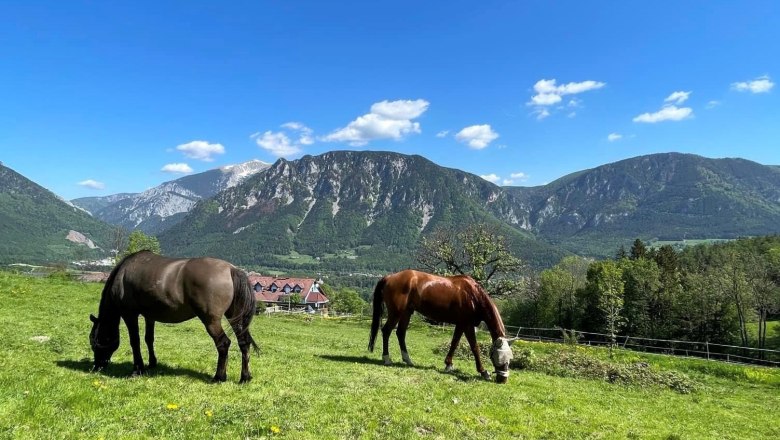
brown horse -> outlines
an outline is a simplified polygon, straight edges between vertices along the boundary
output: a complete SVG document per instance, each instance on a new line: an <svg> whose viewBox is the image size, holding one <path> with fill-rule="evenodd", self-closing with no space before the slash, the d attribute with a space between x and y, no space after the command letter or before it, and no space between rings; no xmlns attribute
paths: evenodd
<svg viewBox="0 0 780 440"><path fill-rule="evenodd" d="M413 365L407 350L405 339L406 333L412 314L416 311L435 321L455 324L455 329L450 348L445 360L445 371L452 371L452 356L464 332L475 359L477 372L485 379L490 379L490 373L483 368L475 333L475 327L481 322L485 322L492 338L491 357L496 373L496 382L505 383L509 375L509 363L512 357L511 345L515 340L506 338L504 324L497 309L483 288L471 277L462 275L458 276L444 277L413 270L405 270L384 277L376 285L373 298L373 317L369 342L369 350L373 351L376 337L379 329L383 306L386 305L388 317L382 329L383 343L383 358L386 365L391 364L388 348L388 343L391 332L397 326L397 335L403 360L407 365Z"/></svg>
<svg viewBox="0 0 780 440"><path fill-rule="evenodd" d="M224 331L221 322L222 315L226 316L237 337L242 356L241 383L251 380L249 365L249 347L258 348L249 331L249 326L255 313L255 297L249 286L248 279L245 273L225 261L211 258L175 259L165 258L148 251L140 251L126 257L113 269L102 292L98 317L90 316L93 326L89 337L94 355L94 370L98 371L104 368L119 345L119 328L120 318L126 323L133 355L133 376L144 374L144 365L140 347L138 317L143 314L146 326L145 340L149 353L149 368L154 368L158 364L153 347L155 322L179 323L195 317L199 318L214 341L218 354L217 368L213 381L223 383L226 379L226 365L228 351L231 341Z"/></svg>

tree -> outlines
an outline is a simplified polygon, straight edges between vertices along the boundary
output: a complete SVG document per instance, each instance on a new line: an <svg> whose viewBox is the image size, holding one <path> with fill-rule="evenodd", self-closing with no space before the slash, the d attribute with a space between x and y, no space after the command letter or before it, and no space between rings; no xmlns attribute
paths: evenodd
<svg viewBox="0 0 780 440"><path fill-rule="evenodd" d="M124 227L120 226L116 226L111 230L109 240L110 238L111 252L116 256L118 256L122 250L127 248L128 244L128 231Z"/></svg>
<svg viewBox="0 0 780 440"><path fill-rule="evenodd" d="M618 263L608 260L592 264L588 271L588 282L594 290L598 298L598 307L603 315L605 324L605 330L610 336L610 356L612 356L612 351L613 347L616 343L616 335L623 323L624 319L621 315L624 301L624 283L622 277L622 270Z"/></svg>
<svg viewBox="0 0 780 440"><path fill-rule="evenodd" d="M588 266L587 260L576 256L566 256L555 267L543 271L540 275L539 310L542 320L541 325L556 325L571 329L575 324L578 307L576 292L585 285Z"/></svg>
<svg viewBox="0 0 780 440"><path fill-rule="evenodd" d="M746 324L748 319L748 309L751 303L751 292L747 281L743 264L736 250L728 248L724 248L721 252L719 264L720 268L718 275L715 279L717 280L719 290L726 296L730 298L738 316L740 339L742 346L749 347L749 341Z"/></svg>
<svg viewBox="0 0 780 440"><path fill-rule="evenodd" d="M775 283L774 277L776 269L773 265L769 255L762 255L755 253L750 253L745 256L745 263L746 280L751 292L752 305L758 319L757 344L759 349L764 349L766 340L767 320L768 315L774 311L777 305L778 290L780 290L780 286Z"/></svg>
<svg viewBox="0 0 780 440"><path fill-rule="evenodd" d="M655 261L643 258L635 260L623 259L620 263L623 272L624 290L624 313L627 334L645 336L651 334L657 323L653 322L651 315L653 309L652 305L661 287L660 276L660 271Z"/></svg>
<svg viewBox="0 0 780 440"><path fill-rule="evenodd" d="M647 257L647 249L645 245L641 239L637 238L634 242L630 250L630 259L635 260Z"/></svg>
<svg viewBox="0 0 780 440"><path fill-rule="evenodd" d="M498 296L514 292L521 288L519 276L526 266L520 259L512 255L504 237L498 234L493 227L482 223L475 223L459 231L448 229L439 229L427 237L422 238L415 260L427 271L442 275L469 275L484 287L491 295Z"/></svg>
<svg viewBox="0 0 780 440"><path fill-rule="evenodd" d="M126 256L142 250L147 250L157 254L161 254L161 250L159 242L157 238L153 236L148 236L139 230L135 230L129 235L127 248L121 253L117 255L117 262Z"/></svg>
<svg viewBox="0 0 780 440"><path fill-rule="evenodd" d="M345 288L340 290L328 290L329 294L328 296L330 301L329 308L337 312L342 313L361 314L367 305L367 301L363 300L356 290L348 288Z"/></svg>

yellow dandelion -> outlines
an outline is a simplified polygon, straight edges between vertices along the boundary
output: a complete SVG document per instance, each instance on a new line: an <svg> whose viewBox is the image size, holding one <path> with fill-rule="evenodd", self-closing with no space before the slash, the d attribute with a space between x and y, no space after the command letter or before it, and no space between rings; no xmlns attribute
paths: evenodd
<svg viewBox="0 0 780 440"><path fill-rule="evenodd" d="M101 381L99 380L95 380L94 379L93 384L95 387L99 387L101 385Z"/></svg>
<svg viewBox="0 0 780 440"><path fill-rule="evenodd" d="M166 405L166 408L169 410L176 410L180 407L176 404L170 403Z"/></svg>
<svg viewBox="0 0 780 440"><path fill-rule="evenodd" d="M277 434L281 432L281 429L277 426L274 425L270 427L271 432L275 434Z"/></svg>
<svg viewBox="0 0 780 440"><path fill-rule="evenodd" d="M213 411L209 410L207 410L206 409L205 414L208 417L212 417L213 415Z"/></svg>

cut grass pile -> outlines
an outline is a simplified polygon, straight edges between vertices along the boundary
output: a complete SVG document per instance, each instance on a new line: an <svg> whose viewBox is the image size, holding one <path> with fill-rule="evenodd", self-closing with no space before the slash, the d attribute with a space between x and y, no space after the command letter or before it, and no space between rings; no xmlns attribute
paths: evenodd
<svg viewBox="0 0 780 440"><path fill-rule="evenodd" d="M618 351L613 362L628 364L646 362L653 371L670 371L686 375L699 386L687 395L659 386L630 385L530 370L514 370L506 386L479 380L471 360L455 360L456 373L443 373L443 356L433 351L450 340L452 332L419 324L411 328L406 338L415 366L382 366L380 353L367 353L368 322L316 318L310 321L280 316L258 316L251 326L254 337L261 343L261 355L252 357L253 381L246 385L237 385L240 361L237 346L233 344L228 366L228 384L211 384L217 353L201 324L195 321L174 325L158 325L156 349L161 365L144 377L130 379L131 355L124 327L120 347L104 374L90 373L89 313L96 313L101 285L79 283L57 278L28 278L0 271L0 438L228 438L439 438L443 439L526 438L709 438L780 438L777 411L780 406L780 373L776 370ZM552 344L520 343L532 349L538 360L566 348ZM608 362L605 350L582 348L582 356ZM391 351L396 361L401 361L394 336Z"/></svg>

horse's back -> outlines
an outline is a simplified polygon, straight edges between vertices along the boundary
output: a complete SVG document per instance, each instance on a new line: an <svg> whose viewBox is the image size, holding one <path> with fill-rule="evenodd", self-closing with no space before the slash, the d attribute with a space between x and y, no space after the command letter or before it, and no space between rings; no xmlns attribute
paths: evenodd
<svg viewBox="0 0 780 440"><path fill-rule="evenodd" d="M409 269L387 276L384 296L386 304L399 310L412 309L432 319L442 322L455 322L458 318L461 311L472 308L471 304L464 293L461 277L445 277Z"/></svg>
<svg viewBox="0 0 780 440"><path fill-rule="evenodd" d="M224 314L232 300L233 288L230 270L233 266L224 261L211 258L180 259L163 257L152 253L140 253L122 266L121 277L122 301L126 307L156 321L167 322L180 322L210 313Z"/></svg>

